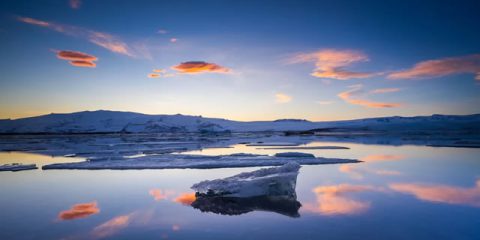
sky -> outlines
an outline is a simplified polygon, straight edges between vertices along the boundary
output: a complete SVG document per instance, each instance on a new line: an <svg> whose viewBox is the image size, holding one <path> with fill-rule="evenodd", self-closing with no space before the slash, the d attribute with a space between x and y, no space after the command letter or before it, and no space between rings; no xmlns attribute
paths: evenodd
<svg viewBox="0 0 480 240"><path fill-rule="evenodd" d="M387 1L267 1L154 1L66 0L46 1L5 0L0 2L0 119L12 119L54 113L64 113L89 110L107 110L130 111L151 114L186 114L246 121L293 118L317 121L352 119L387 116L410 116L440 114L480 114L480 1Z"/></svg>

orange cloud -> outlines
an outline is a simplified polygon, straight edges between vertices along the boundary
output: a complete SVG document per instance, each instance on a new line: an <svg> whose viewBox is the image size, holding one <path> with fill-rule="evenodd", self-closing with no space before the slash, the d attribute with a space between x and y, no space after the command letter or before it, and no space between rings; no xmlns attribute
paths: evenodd
<svg viewBox="0 0 480 240"><path fill-rule="evenodd" d="M352 199L346 196L347 194L359 192L372 191L383 191L382 189L368 185L359 185L342 184L338 185L324 186L319 186L313 189L313 191L316 195L316 203L312 204L306 203L303 208L305 210L310 212L319 213L323 215L337 215L356 214L361 213L367 210L370 206L370 202L361 201Z"/></svg>
<svg viewBox="0 0 480 240"><path fill-rule="evenodd" d="M457 57L453 57L440 59L423 61L415 64L412 68L404 70L391 73L387 77L390 79L409 79L430 78L439 77L454 74L467 73L471 73L475 74L475 79L480 81L480 54L475 54L471 55Z"/></svg>
<svg viewBox="0 0 480 240"><path fill-rule="evenodd" d="M367 56L359 51L347 50L324 49L316 52L303 54L299 54L295 56L288 61L290 63L294 63L315 62L316 68L311 75L316 77L323 78L328 78L340 80L345 80L355 78L367 78L373 76L378 75L378 73L355 72L344 70L344 68L358 62L364 62L369 60Z"/></svg>
<svg viewBox="0 0 480 240"><path fill-rule="evenodd" d="M397 92L401 90L400 88L385 88L381 89L375 89L369 92L375 94L379 94L388 93Z"/></svg>
<svg viewBox="0 0 480 240"><path fill-rule="evenodd" d="M438 185L416 184L402 183L390 184L390 188L394 190L402 193L411 194L415 196L416 198L427 201L435 202L452 204L467 205L476 207L480 207L480 180L477 180L475 186L471 188L456 187L445 185Z"/></svg>
<svg viewBox="0 0 480 240"><path fill-rule="evenodd" d="M161 76L159 74L151 73L152 74L148 74L148 78L158 78Z"/></svg>
<svg viewBox="0 0 480 240"><path fill-rule="evenodd" d="M67 60L69 61L71 65L81 67L95 67L96 65L93 61L97 61L97 57L85 53L74 51L57 51L57 57L60 59Z"/></svg>
<svg viewBox="0 0 480 240"><path fill-rule="evenodd" d="M282 93L277 93L276 95L275 93L276 102L279 103L287 103L291 101L292 99L292 97L286 94Z"/></svg>
<svg viewBox="0 0 480 240"><path fill-rule="evenodd" d="M93 236L97 238L102 238L110 236L127 227L130 223L130 215L123 215L114 218L94 228L92 232Z"/></svg>
<svg viewBox="0 0 480 240"><path fill-rule="evenodd" d="M69 2L70 6L72 9L76 9L80 8L81 3L82 4L81 0L70 0Z"/></svg>
<svg viewBox="0 0 480 240"><path fill-rule="evenodd" d="M76 219L89 217L91 215L96 214L100 212L100 210L97 206L97 202L92 202L90 203L82 203L73 205L70 209L63 211L58 214L58 218L62 220L72 220Z"/></svg>
<svg viewBox="0 0 480 240"><path fill-rule="evenodd" d="M74 26L49 22L26 17L18 17L17 19L22 22L38 26L45 27L50 29L67 35L81 38L85 39L94 44L101 47L113 52L125 55L132 57L136 56L126 43L114 36L107 33L98 32L83 28Z"/></svg>
<svg viewBox="0 0 480 240"><path fill-rule="evenodd" d="M178 197L174 199L174 202L180 203L184 205L191 205L196 199L195 193L184 193L178 196Z"/></svg>
<svg viewBox="0 0 480 240"><path fill-rule="evenodd" d="M231 70L225 67L212 63L205 62L201 61L191 61L187 62L184 62L178 65L172 67L172 69L177 71L181 73L190 74L207 73L205 72L218 73L227 73L231 72Z"/></svg>
<svg viewBox="0 0 480 240"><path fill-rule="evenodd" d="M166 70L162 69L153 69L153 72L158 73L165 73Z"/></svg>
<svg viewBox="0 0 480 240"><path fill-rule="evenodd" d="M358 105L369 108L390 108L402 106L398 103L392 103L376 102L364 99L360 99L357 95L361 94L362 85L355 85L353 86L349 86L353 89L343 92L339 93L337 96L346 102L351 104Z"/></svg>
<svg viewBox="0 0 480 240"><path fill-rule="evenodd" d="M70 61L70 63L72 66L83 67L92 67L92 68L96 67L96 64L93 62L78 60L74 60L76 61Z"/></svg>

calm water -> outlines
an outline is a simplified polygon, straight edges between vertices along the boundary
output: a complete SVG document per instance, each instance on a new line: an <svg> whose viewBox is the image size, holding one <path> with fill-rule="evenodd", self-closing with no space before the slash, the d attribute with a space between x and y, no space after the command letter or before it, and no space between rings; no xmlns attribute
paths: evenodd
<svg viewBox="0 0 480 240"><path fill-rule="evenodd" d="M195 197L189 187L193 184L203 180L225 177L245 171L251 171L259 168L196 170L126 170L120 171L104 170L90 171L60 170L12 172L0 172L0 239L213 239L480 239L480 149L452 148L436 148L420 146L389 146L340 143L313 142L307 146L333 145L350 147L350 150L266 150L236 144L231 148L208 149L189 153L216 155L243 152L270 154L288 151L310 152L318 156L363 159L365 163L336 165L302 166L297 181L297 199L302 205L299 211L300 217L291 217L278 213L275 209L266 211L254 211L234 216L203 212L190 206ZM53 162L75 161L71 158L53 158L46 156L22 153L0 153L0 163L16 162L35 163L42 165Z"/></svg>

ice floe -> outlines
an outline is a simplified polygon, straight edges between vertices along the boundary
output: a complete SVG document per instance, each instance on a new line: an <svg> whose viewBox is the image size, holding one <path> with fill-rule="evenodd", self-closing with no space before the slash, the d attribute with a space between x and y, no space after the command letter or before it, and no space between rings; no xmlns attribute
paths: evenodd
<svg viewBox="0 0 480 240"><path fill-rule="evenodd" d="M279 166L291 161L304 165L330 164L343 163L353 163L360 162L359 160L335 158L309 157L278 157L266 155L248 154L219 155L215 156L180 154L162 154L160 155L151 155L134 158L95 158L83 162L61 163L52 164L43 166L43 169L177 169L194 168L198 169L219 168L247 167L264 166Z"/></svg>
<svg viewBox="0 0 480 240"><path fill-rule="evenodd" d="M30 170L37 169L37 166L34 164L27 164L11 163L13 164L8 164L0 165L0 171L17 171Z"/></svg>

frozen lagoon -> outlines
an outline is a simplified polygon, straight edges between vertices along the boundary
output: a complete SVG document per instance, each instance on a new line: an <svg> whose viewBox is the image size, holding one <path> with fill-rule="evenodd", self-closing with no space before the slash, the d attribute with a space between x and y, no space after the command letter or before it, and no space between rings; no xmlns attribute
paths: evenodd
<svg viewBox="0 0 480 240"><path fill-rule="evenodd" d="M19 152L0 152L2 164L11 162L34 163L40 167L54 163L82 161L89 157L134 156L141 154L138 149L150 150L146 155L164 151L174 154L175 142L182 141L188 150L179 154L213 156L246 153L274 156L277 152L292 152L287 149L260 149L254 146L247 146L242 142L294 142L304 147L342 146L350 149L310 149L294 150L328 158L360 159L362 163L325 165L304 165L299 171L296 188L297 199L293 201L279 201L266 197L208 199L197 197L189 187L204 180L224 178L261 169L257 167L217 169L174 169L152 170L96 170L35 170L20 172L0 172L0 208L2 215L0 222L0 239L126 239L130 238L155 239L166 237L176 239L188 239L201 237L207 239L263 239L267 238L288 239L314 239L318 238L339 239L371 238L373 232L378 239L477 239L480 233L479 226L480 207L478 184L480 172L479 149L471 148L430 147L423 144L403 143L390 139L370 138L364 144L340 139L335 141L298 137L286 138L250 136L234 140L221 137L199 139L168 139L170 143L160 146L149 136L109 139L104 137L80 138L68 137L66 141L51 137L46 141L33 138L1 146L24 148ZM46 142L56 148L47 148Z"/></svg>

